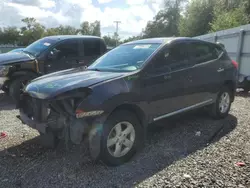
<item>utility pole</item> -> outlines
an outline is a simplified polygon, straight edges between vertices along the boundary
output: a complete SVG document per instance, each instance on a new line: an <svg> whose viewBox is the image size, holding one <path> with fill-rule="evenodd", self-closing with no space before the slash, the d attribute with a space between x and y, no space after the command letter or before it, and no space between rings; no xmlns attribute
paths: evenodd
<svg viewBox="0 0 250 188"><path fill-rule="evenodd" d="M116 22L116 47L118 44L118 32L119 24L122 22L120 21L114 21L115 24Z"/></svg>

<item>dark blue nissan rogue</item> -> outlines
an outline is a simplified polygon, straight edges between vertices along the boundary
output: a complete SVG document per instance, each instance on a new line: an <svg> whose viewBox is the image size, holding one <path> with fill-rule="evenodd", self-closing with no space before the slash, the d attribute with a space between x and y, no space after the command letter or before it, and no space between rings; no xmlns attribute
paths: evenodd
<svg viewBox="0 0 250 188"><path fill-rule="evenodd" d="M64 139L79 145L84 137L88 137L91 156L95 159L99 159L109 165L119 165L129 160L143 145L147 125L153 122L191 110L206 107L210 115L216 119L225 118L228 114L235 95L237 75L237 64L233 63L225 50L220 45L190 38L154 38L135 41L121 45L105 54L88 67L74 68L50 74L37 78L27 85L19 105L20 113L19 119L24 123L38 130L43 138L48 142L55 144L57 140Z"/></svg>

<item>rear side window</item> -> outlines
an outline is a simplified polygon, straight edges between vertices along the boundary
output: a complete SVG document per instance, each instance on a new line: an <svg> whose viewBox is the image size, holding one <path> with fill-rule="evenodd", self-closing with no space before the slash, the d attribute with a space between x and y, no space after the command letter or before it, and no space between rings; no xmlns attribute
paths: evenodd
<svg viewBox="0 0 250 188"><path fill-rule="evenodd" d="M191 44L190 50L191 48L191 59L195 61L196 63L197 64L202 63L213 60L218 58L218 53L217 55L216 50L213 45L208 44L204 43L199 43L200 42L196 43L191 43L190 46Z"/></svg>
<svg viewBox="0 0 250 188"><path fill-rule="evenodd" d="M87 56L99 56L101 53L101 45L100 41L96 40L85 40L83 41L84 49L84 55Z"/></svg>

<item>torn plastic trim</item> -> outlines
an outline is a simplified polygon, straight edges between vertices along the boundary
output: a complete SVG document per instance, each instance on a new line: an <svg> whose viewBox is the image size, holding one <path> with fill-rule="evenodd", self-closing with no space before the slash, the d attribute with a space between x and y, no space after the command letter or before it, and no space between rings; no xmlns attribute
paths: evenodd
<svg viewBox="0 0 250 188"><path fill-rule="evenodd" d="M49 104L50 107L56 112L65 116L76 116L76 114L75 112L77 108L81 103L81 102L87 98L87 96L91 94L92 92L92 90L88 88L80 88L76 89L62 93L63 94L58 95L52 99L50 99L48 100Z"/></svg>
<svg viewBox="0 0 250 188"><path fill-rule="evenodd" d="M67 91L56 96L51 100L61 100L70 98L74 98L83 99L85 98L92 93L92 90L89 88L79 88L75 89L72 90L68 91Z"/></svg>

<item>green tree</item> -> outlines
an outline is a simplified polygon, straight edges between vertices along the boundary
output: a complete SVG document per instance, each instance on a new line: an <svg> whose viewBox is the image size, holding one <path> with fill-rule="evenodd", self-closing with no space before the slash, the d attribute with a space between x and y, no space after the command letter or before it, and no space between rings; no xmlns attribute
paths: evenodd
<svg viewBox="0 0 250 188"><path fill-rule="evenodd" d="M43 36L45 31L45 27L39 23L33 18L24 18L26 19L22 19L22 21L25 25L25 26L21 28L21 35L19 44L22 45L26 46L39 39Z"/></svg>
<svg viewBox="0 0 250 188"><path fill-rule="evenodd" d="M122 43L126 43L131 41L138 40L142 38L141 36L133 36L131 37L130 37L122 41Z"/></svg>
<svg viewBox="0 0 250 188"><path fill-rule="evenodd" d="M5 27L7 28L0 29L0 44L17 44L19 43L20 35L20 30L19 32L18 28L14 27Z"/></svg>
<svg viewBox="0 0 250 188"><path fill-rule="evenodd" d="M181 18L179 24L179 30L180 36L184 36L191 37L200 35L205 34L211 30L211 25L209 24L213 21L214 15L213 11L214 11L215 0L192 0L188 5L184 14Z"/></svg>
<svg viewBox="0 0 250 188"><path fill-rule="evenodd" d="M57 28L50 28L46 29L46 30L43 36L45 37L46 36L50 36L59 35L59 29Z"/></svg>
<svg viewBox="0 0 250 188"><path fill-rule="evenodd" d="M58 35L74 35L78 34L79 31L75 28L71 26L66 25L66 26L61 25L57 28L56 29L58 33Z"/></svg>
<svg viewBox="0 0 250 188"><path fill-rule="evenodd" d="M89 22L85 21L86 22L81 23L80 28L80 30L79 30L82 35L90 35L91 31L90 30L90 26Z"/></svg>
<svg viewBox="0 0 250 188"><path fill-rule="evenodd" d="M158 12L156 16L154 17L153 21L149 21L143 33L143 38L158 37L163 37L178 36L179 34L178 30L178 26L180 18L181 9L182 5L187 0L166 0L165 3L164 9Z"/></svg>
<svg viewBox="0 0 250 188"><path fill-rule="evenodd" d="M103 38L107 46L113 47L117 46L116 45L117 40L119 45L121 42L120 41L119 34L118 36L115 32L114 35L110 37L111 36L103 36Z"/></svg>
<svg viewBox="0 0 250 188"><path fill-rule="evenodd" d="M218 30L223 30L240 26L249 23L248 21L248 17L245 13L244 8L240 7L239 8L235 8L229 11L217 12L214 20L211 24L211 32L220 31Z"/></svg>
<svg viewBox="0 0 250 188"><path fill-rule="evenodd" d="M100 21L95 21L95 22L90 24L91 35L95 36L99 36L100 38L101 34L101 28Z"/></svg>
<svg viewBox="0 0 250 188"><path fill-rule="evenodd" d="M215 4L214 11L214 18L210 25L211 27L211 32L227 29L250 23L250 11L249 13L250 7L250 1L248 0L217 0Z"/></svg>
<svg viewBox="0 0 250 188"><path fill-rule="evenodd" d="M25 28L24 26L23 29L24 30L31 30L35 25L36 23L37 25L37 22L35 18L31 18L27 17L21 20L24 24L26 24Z"/></svg>
<svg viewBox="0 0 250 188"><path fill-rule="evenodd" d="M100 21L96 21L92 23L90 23L86 21L82 23L81 23L79 31L82 35L86 35L101 36L101 30Z"/></svg>

